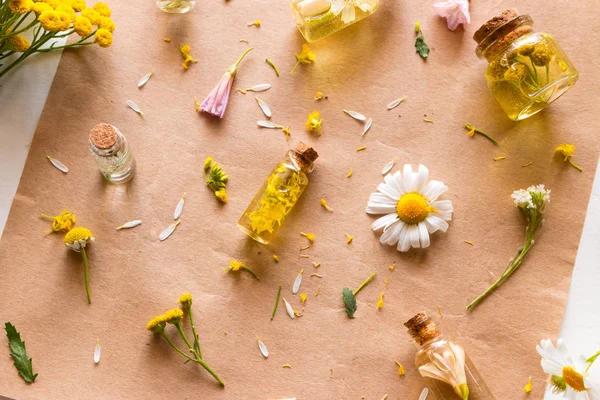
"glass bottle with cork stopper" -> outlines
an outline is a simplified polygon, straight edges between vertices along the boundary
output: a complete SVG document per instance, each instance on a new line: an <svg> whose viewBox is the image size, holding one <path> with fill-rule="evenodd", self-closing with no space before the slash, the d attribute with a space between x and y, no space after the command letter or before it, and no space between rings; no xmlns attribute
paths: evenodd
<svg viewBox="0 0 600 400"><path fill-rule="evenodd" d="M132 154L131 149L124 135L115 127L109 124L102 123L95 126L89 133L89 143L90 151L102 175L111 183L123 183L133 178L135 171L135 160Z"/></svg>
<svg viewBox="0 0 600 400"><path fill-rule="evenodd" d="M279 162L270 174L239 220L238 225L241 230L260 243L267 244L273 239L288 214L295 205L308 184L307 174L311 173L314 168L314 162L318 157L317 151L301 142L297 142L295 150L289 150L283 161Z"/></svg>
<svg viewBox="0 0 600 400"><path fill-rule="evenodd" d="M340 30L369 16L376 11L379 4L379 0L292 0L291 7L298 29L309 43L322 39Z"/></svg>
<svg viewBox="0 0 600 400"><path fill-rule="evenodd" d="M487 387L462 346L456 340L447 337L441 333L433 320L424 312L420 312L404 324L419 347L415 359L415 363L421 375L426 378L428 387L437 400L455 399L470 400L496 400Z"/></svg>
<svg viewBox="0 0 600 400"><path fill-rule="evenodd" d="M478 44L476 52L479 58L485 58L489 63L485 76L489 87L509 118L513 120L522 120L542 110L570 89L578 79L578 72L551 34L534 32L532 27L533 21L529 15L520 15L516 9L509 9L489 20L476 31L473 38Z"/></svg>

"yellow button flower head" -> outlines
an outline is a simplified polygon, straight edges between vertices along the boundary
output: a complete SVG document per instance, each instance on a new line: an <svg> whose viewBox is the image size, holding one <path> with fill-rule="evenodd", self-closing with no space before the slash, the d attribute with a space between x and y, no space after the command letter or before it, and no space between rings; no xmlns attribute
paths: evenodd
<svg viewBox="0 0 600 400"><path fill-rule="evenodd" d="M55 9L56 12L61 11L67 13L69 16L72 23L75 19L76 15L74 10L71 6L66 3L60 3Z"/></svg>
<svg viewBox="0 0 600 400"><path fill-rule="evenodd" d="M309 46L307 44L303 44L302 46L302 50L300 54L295 53L295 56L297 60L297 62L291 72L293 75L296 69L299 64L311 64L316 58L315 54L311 51Z"/></svg>
<svg viewBox="0 0 600 400"><path fill-rule="evenodd" d="M53 10L49 10L42 12L38 19L42 28L50 32L56 32L60 30L63 23L58 13Z"/></svg>
<svg viewBox="0 0 600 400"><path fill-rule="evenodd" d="M34 4L32 0L13 0L8 3L10 10L14 13L20 14L24 14L30 12L32 9Z"/></svg>
<svg viewBox="0 0 600 400"><path fill-rule="evenodd" d="M37 1L41 1L47 4L53 8L51 9L54 9L62 2L59 0L39 0Z"/></svg>
<svg viewBox="0 0 600 400"><path fill-rule="evenodd" d="M85 17L81 16L76 16L74 24L74 27L75 31L79 36L84 37L88 36L92 33L93 29L93 27L90 21L90 20Z"/></svg>
<svg viewBox="0 0 600 400"><path fill-rule="evenodd" d="M85 9L87 8L85 1L86 0L71 0L70 4L73 9L78 12L80 12Z"/></svg>
<svg viewBox="0 0 600 400"><path fill-rule="evenodd" d="M112 43L113 39L112 34L109 30L101 28L96 31L96 32L94 36L96 41L100 47L105 48L109 47Z"/></svg>
<svg viewBox="0 0 600 400"><path fill-rule="evenodd" d="M164 319L164 316L161 315L154 318L147 323L146 329L153 332L159 333L163 331L165 327L166 323Z"/></svg>
<svg viewBox="0 0 600 400"><path fill-rule="evenodd" d="M87 244L94 240L93 234L89 229L81 227L77 227L70 230L65 236L64 240L64 244L70 249L79 252L83 248L85 248Z"/></svg>
<svg viewBox="0 0 600 400"><path fill-rule="evenodd" d="M180 51L184 60L182 64L182 65L184 69L188 69L191 62L192 63L197 63L197 60L192 57L190 53L191 49L189 45L185 44L186 45L180 45Z"/></svg>
<svg viewBox="0 0 600 400"><path fill-rule="evenodd" d="M92 8L86 8L81 11L81 16L88 18L93 25L98 25L100 22L100 15L97 11Z"/></svg>
<svg viewBox="0 0 600 400"><path fill-rule="evenodd" d="M76 221L74 214L67 210L63 210L61 214L56 216L52 216L44 214L40 215L45 218L52 219L52 231L68 231L72 229L73 225L75 225Z"/></svg>
<svg viewBox="0 0 600 400"><path fill-rule="evenodd" d="M39 16L40 15L45 11L49 11L53 10L51 6L46 3L40 2L36 2L38 3L34 3L32 7L32 11Z"/></svg>
<svg viewBox="0 0 600 400"><path fill-rule="evenodd" d="M108 17L101 17L99 27L105 29L110 30L108 31L112 32L114 31L116 27L114 21Z"/></svg>
<svg viewBox="0 0 600 400"><path fill-rule="evenodd" d="M183 317L183 311L179 308L168 310L163 316L165 322L171 324L177 324L180 322Z"/></svg>
<svg viewBox="0 0 600 400"><path fill-rule="evenodd" d="M572 156L574 155L575 147L573 144L564 143L560 145L555 149L555 153L559 153L563 155L564 157L564 161L569 162L572 166L580 171L583 169L572 161Z"/></svg>
<svg viewBox="0 0 600 400"><path fill-rule="evenodd" d="M58 15L61 22L60 25L59 29L60 31L64 31L68 30L71 26L72 21L71 17L68 13L64 11L60 11L56 10L56 12Z"/></svg>
<svg viewBox="0 0 600 400"><path fill-rule="evenodd" d="M12 51L19 52L23 52L30 48L30 43L27 39L20 35L16 35L10 37L6 39L5 44L7 49Z"/></svg>
<svg viewBox="0 0 600 400"><path fill-rule="evenodd" d="M100 15L106 17L110 17L111 15L111 11L109 7L106 3L102 2L97 2L93 7L94 10Z"/></svg>
<svg viewBox="0 0 600 400"><path fill-rule="evenodd" d="M183 293L180 297L178 301L184 308L189 309L192 305L192 297L191 293Z"/></svg>
<svg viewBox="0 0 600 400"><path fill-rule="evenodd" d="M321 135L321 129L323 120L320 118L320 114L319 111L313 111L313 112L309 114L306 124L306 127L309 131L313 132L313 131Z"/></svg>

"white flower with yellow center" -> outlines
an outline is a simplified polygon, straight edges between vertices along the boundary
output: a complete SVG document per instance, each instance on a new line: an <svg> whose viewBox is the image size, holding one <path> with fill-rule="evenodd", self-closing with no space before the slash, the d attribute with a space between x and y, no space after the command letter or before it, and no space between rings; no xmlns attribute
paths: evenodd
<svg viewBox="0 0 600 400"><path fill-rule="evenodd" d="M384 177L384 183L380 183L377 188L378 192L371 194L366 210L367 214L386 214L373 222L371 228L375 231L383 228L383 233L380 239L381 244L396 245L398 251L405 252L412 248L427 248L430 244L430 234L440 230L444 232L449 228L448 221L452 219L453 206L450 200L437 200L440 195L449 189L442 182L434 180L428 181L429 170L424 165L419 165L418 172L413 172L411 165L405 164L402 174L399 170L393 174L389 174Z"/></svg>
<svg viewBox="0 0 600 400"><path fill-rule="evenodd" d="M585 357L581 356L574 360L569 354L567 347L562 339L558 340L555 348L551 340L547 339L542 341L536 347L537 352L542 358L541 365L544 372L551 375L550 380L553 393L557 394L562 393L564 398L571 400L589 400L600 399L600 385L588 377L587 370L593 362L588 362Z"/></svg>
<svg viewBox="0 0 600 400"><path fill-rule="evenodd" d="M366 12L370 12L374 10L376 3L374 0L331 0L331 8L330 10L334 16L338 16L341 12L342 16L341 17L343 23L347 24L353 22L356 18L356 13L355 8L358 7L361 11Z"/></svg>

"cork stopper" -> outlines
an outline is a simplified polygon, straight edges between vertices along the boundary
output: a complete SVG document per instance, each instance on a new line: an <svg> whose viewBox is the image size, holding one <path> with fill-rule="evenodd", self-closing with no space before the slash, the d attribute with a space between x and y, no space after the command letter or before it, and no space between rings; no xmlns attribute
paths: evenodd
<svg viewBox="0 0 600 400"><path fill-rule="evenodd" d="M318 152L311 147L302 142L297 142L295 150L298 157L294 157L294 158L299 168L305 171L310 172L312 169L312 163L319 157Z"/></svg>
<svg viewBox="0 0 600 400"><path fill-rule="evenodd" d="M440 333L435 324L431 319L425 312L420 312L403 324L408 328L408 330L411 335L419 345L421 345L439 336Z"/></svg>
<svg viewBox="0 0 600 400"><path fill-rule="evenodd" d="M90 141L96 148L105 150L111 148L115 145L117 137L117 133L115 129L111 124L102 123L97 125L90 131L89 136Z"/></svg>
<svg viewBox="0 0 600 400"><path fill-rule="evenodd" d="M516 9L508 9L490 19L484 24L474 33L473 38L478 44L482 41L489 35L508 22L518 17L520 15Z"/></svg>

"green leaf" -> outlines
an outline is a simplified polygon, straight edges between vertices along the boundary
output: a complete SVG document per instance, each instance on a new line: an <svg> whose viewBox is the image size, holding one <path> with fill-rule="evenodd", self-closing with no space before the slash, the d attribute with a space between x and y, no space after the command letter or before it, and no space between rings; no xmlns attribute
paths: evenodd
<svg viewBox="0 0 600 400"><path fill-rule="evenodd" d="M425 37L421 34L416 40L415 45L416 51L424 60L428 57L430 50L429 46L425 43L424 38Z"/></svg>
<svg viewBox="0 0 600 400"><path fill-rule="evenodd" d="M346 287L343 290L343 301L346 307L346 313L350 318L354 318L354 313L356 312L357 308L356 300L352 290Z"/></svg>
<svg viewBox="0 0 600 400"><path fill-rule="evenodd" d="M5 322L5 328L8 339L11 352L10 354L14 360L14 365L20 374L26 382L30 383L34 382L38 374L34 374L32 368L32 360L27 358L25 343L21 339L20 334L10 322Z"/></svg>

